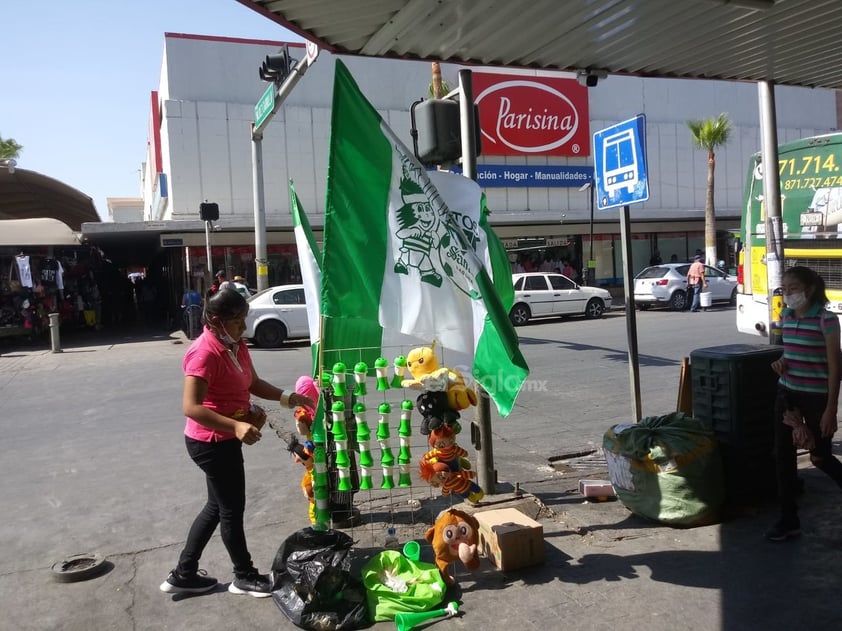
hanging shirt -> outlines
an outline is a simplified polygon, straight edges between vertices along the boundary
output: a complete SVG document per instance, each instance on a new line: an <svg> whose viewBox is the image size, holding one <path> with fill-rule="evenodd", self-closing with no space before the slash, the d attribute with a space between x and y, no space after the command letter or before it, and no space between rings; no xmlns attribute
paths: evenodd
<svg viewBox="0 0 842 631"><path fill-rule="evenodd" d="M58 289L62 290L64 289L63 278L63 268L60 261L56 261L57 265L56 280L56 284Z"/></svg>
<svg viewBox="0 0 842 631"><path fill-rule="evenodd" d="M58 261L55 259L45 259L42 264L40 272L41 283L47 286L56 286L57 280L57 276L59 265Z"/></svg>
<svg viewBox="0 0 842 631"><path fill-rule="evenodd" d="M22 287L33 287L30 263L30 257L25 255L20 255L16 257L20 278L20 283Z"/></svg>

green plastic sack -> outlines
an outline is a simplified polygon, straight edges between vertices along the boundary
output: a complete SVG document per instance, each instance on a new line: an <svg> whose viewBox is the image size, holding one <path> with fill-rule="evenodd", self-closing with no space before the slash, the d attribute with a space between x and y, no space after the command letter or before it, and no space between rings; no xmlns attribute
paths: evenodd
<svg viewBox="0 0 842 631"><path fill-rule="evenodd" d="M712 431L695 418L676 412L669 415L643 418L639 423L615 425L604 434L603 445L611 481L618 498L627 508L637 515L673 526L690 527L716 523L719 519L725 496L723 469L718 444Z"/></svg>
<svg viewBox="0 0 842 631"><path fill-rule="evenodd" d="M362 568L362 578L366 589L369 613L375 622L393 620L397 614L429 611L441 603L445 597L446 586L437 565L410 560L398 551L386 550L371 558Z"/></svg>

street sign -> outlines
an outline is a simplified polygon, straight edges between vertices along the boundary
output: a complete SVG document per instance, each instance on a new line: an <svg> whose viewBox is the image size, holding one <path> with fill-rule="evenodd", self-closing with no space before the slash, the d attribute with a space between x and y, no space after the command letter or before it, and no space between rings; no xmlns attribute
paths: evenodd
<svg viewBox="0 0 842 631"><path fill-rule="evenodd" d="M306 44L306 61L308 65L312 65L315 61L319 53L318 45L313 42L309 41Z"/></svg>
<svg viewBox="0 0 842 631"><path fill-rule="evenodd" d="M266 90L258 101L254 108L254 127L258 127L261 125L274 109L275 101L276 87L273 83L268 86Z"/></svg>
<svg viewBox="0 0 842 631"><path fill-rule="evenodd" d="M603 210L645 201L649 199L645 145L645 116L641 114L633 118L597 132L593 133L593 147L595 182L595 193L598 209Z"/></svg>

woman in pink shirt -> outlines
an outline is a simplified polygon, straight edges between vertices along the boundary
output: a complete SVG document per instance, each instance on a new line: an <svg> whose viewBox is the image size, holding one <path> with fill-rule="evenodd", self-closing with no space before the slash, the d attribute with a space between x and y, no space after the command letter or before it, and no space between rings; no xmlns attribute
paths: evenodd
<svg viewBox="0 0 842 631"><path fill-rule="evenodd" d="M199 569L199 558L216 528L220 526L222 540L233 564L234 579L227 590L233 593L264 597L272 594L272 576L260 574L253 564L244 536L245 481L242 444L251 445L259 441L266 414L263 409L251 403L251 396L280 401L282 406L317 405L309 398L294 392L289 394L260 378L253 367L249 352L242 338L248 306L244 297L233 289L222 289L208 298L204 313L204 330L188 349L183 361L184 385L182 407L187 420L184 432L188 454L206 475L208 497L205 506L193 521L177 565L159 588L166 593L196 593L208 591L216 587L218 581Z"/></svg>

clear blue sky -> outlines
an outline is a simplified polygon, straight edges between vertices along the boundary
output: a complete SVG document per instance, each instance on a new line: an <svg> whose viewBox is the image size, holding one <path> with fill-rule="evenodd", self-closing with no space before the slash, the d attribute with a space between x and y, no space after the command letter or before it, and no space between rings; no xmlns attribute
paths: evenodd
<svg viewBox="0 0 842 631"><path fill-rule="evenodd" d="M300 41L299 37L234 0L28 0L3 2L3 59L0 63L0 137L14 139L24 147L18 160L19 168L34 170L64 182L91 197L101 217L107 217L106 197L141 197L140 168L146 156L150 92L158 88L165 32L291 41Z"/></svg>

